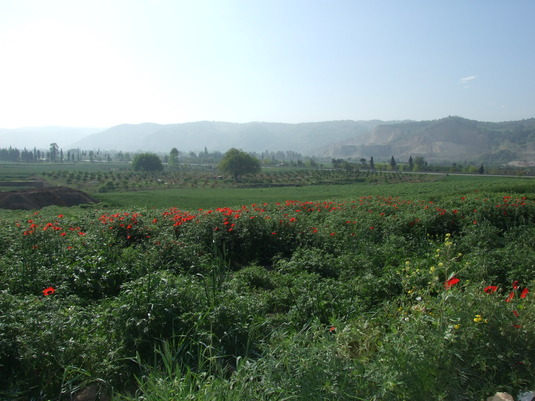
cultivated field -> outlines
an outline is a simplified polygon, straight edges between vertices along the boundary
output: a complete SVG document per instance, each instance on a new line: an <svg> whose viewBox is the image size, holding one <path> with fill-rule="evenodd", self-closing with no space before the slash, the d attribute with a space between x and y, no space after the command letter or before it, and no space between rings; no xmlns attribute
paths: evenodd
<svg viewBox="0 0 535 401"><path fill-rule="evenodd" d="M436 176L391 173L314 171L267 172L238 184L218 178L214 171L169 171L166 176L133 175L127 170L100 170L81 172L74 169L63 174L57 167L46 171L10 171L15 179L34 174L52 184L67 184L85 189L102 200L102 204L69 208L48 207L39 211L5 211L1 212L0 261L0 397L5 399L36 400L81 398L80 392L101 392L101 398L140 400L431 400L482 400L500 390L514 394L535 388L535 304L532 291L535 286L535 180L515 178Z"/></svg>

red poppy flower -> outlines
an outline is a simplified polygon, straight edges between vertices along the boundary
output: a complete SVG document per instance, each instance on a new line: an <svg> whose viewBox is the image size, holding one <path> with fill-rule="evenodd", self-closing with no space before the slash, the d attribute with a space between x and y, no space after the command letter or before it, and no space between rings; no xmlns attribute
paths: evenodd
<svg viewBox="0 0 535 401"><path fill-rule="evenodd" d="M513 289L517 289L519 286L519 285L518 281L514 281L512 285Z"/></svg>
<svg viewBox="0 0 535 401"><path fill-rule="evenodd" d="M44 296L48 296L53 294L55 293L55 289L53 287L49 287L43 290L43 294Z"/></svg>
<svg viewBox="0 0 535 401"><path fill-rule="evenodd" d="M496 292L498 288L497 286L487 286L484 290L484 292L490 294Z"/></svg>
<svg viewBox="0 0 535 401"><path fill-rule="evenodd" d="M513 290L508 296L505 301L507 302L511 302L515 295L515 293Z"/></svg>
<svg viewBox="0 0 535 401"><path fill-rule="evenodd" d="M528 288L524 288L524 289L521 294L520 297L521 298L526 298L526 297L529 292Z"/></svg>
<svg viewBox="0 0 535 401"><path fill-rule="evenodd" d="M460 279L453 277L452 277L444 283L444 288L448 290L449 289L455 285L460 281Z"/></svg>

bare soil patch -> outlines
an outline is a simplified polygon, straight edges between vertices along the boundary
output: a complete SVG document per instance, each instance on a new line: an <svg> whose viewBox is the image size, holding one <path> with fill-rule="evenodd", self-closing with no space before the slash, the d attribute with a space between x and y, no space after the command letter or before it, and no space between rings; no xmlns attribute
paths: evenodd
<svg viewBox="0 0 535 401"><path fill-rule="evenodd" d="M30 210L39 209L44 207L53 205L70 207L82 204L88 204L97 203L97 201L85 192L62 186L56 187L49 187L38 189L29 189L14 191L0 192L0 208L5 209L15 209Z"/></svg>

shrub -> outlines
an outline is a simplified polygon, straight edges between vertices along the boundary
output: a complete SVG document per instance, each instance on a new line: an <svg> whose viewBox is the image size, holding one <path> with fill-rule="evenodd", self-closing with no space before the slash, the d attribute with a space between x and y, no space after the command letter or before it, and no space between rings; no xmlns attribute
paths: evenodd
<svg viewBox="0 0 535 401"><path fill-rule="evenodd" d="M141 153L135 155L132 161L132 167L134 171L153 172L163 171L163 165L160 159L156 154L150 153Z"/></svg>

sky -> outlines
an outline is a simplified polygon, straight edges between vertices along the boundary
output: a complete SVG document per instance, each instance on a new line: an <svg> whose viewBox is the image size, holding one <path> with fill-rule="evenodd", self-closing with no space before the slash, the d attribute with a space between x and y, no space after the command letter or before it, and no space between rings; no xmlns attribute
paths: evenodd
<svg viewBox="0 0 535 401"><path fill-rule="evenodd" d="M340 120L432 120L454 115L481 121L509 121L535 117L535 0L454 0L450 1L410 0L187 0L0 0L0 128L47 126L108 127L125 123L153 122L162 124L201 121L249 122L254 121L295 123Z"/></svg>

